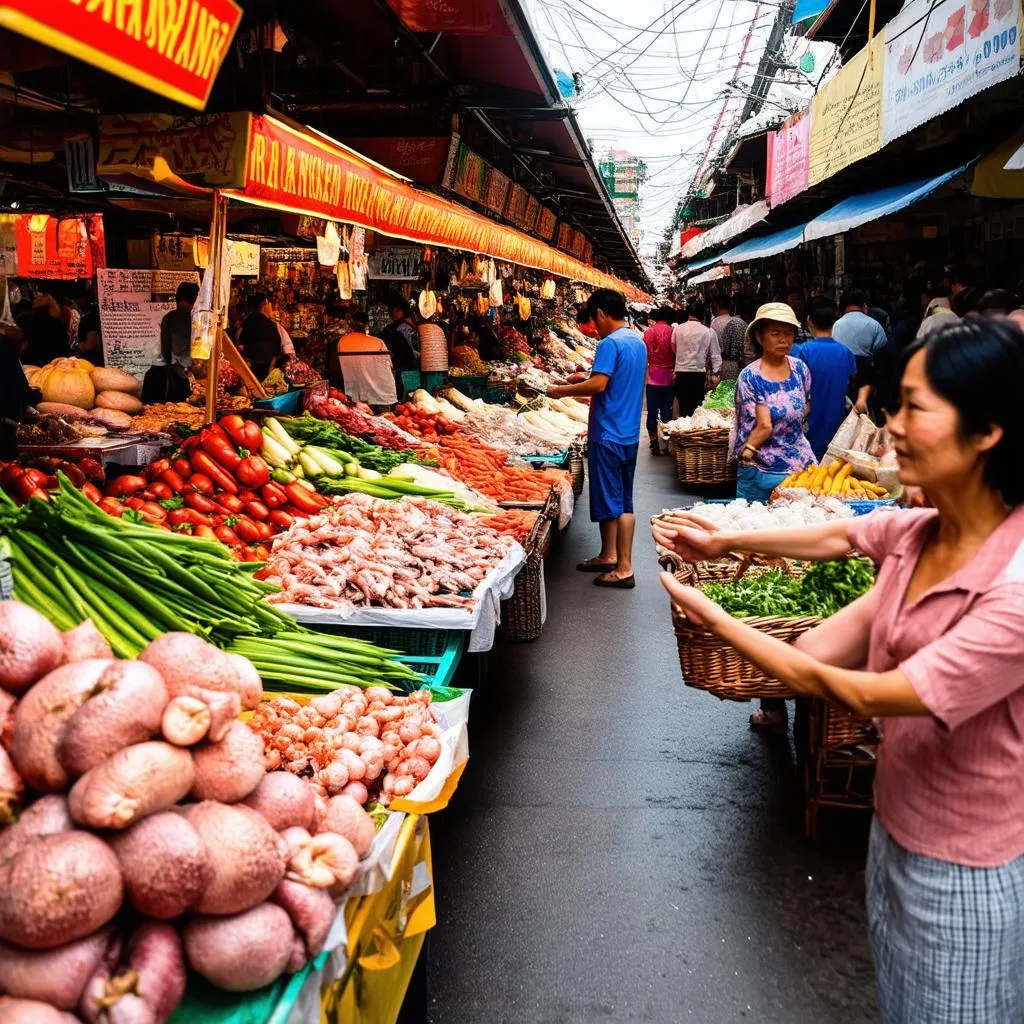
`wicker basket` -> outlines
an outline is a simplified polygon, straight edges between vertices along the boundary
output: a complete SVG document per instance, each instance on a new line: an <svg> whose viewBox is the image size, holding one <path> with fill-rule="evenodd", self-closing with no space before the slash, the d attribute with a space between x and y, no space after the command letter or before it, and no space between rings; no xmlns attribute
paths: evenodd
<svg viewBox="0 0 1024 1024"><path fill-rule="evenodd" d="M721 699L744 701L756 698L790 698L795 694L784 684L768 676L722 639L691 623L673 608L672 614L684 684L710 692ZM800 617L745 617L739 620L787 643L792 642L821 621L818 616ZM746 571L763 572L770 568L781 568L789 572L789 565L750 567L747 560L743 560L733 569L731 578L736 579ZM688 565L674 574L685 585L698 586L697 567Z"/></svg>
<svg viewBox="0 0 1024 1024"><path fill-rule="evenodd" d="M577 498L582 494L585 477L585 463L586 445L582 442L569 445L569 468L572 478L572 487L574 494Z"/></svg>
<svg viewBox="0 0 1024 1024"><path fill-rule="evenodd" d="M728 483L736 480L736 463L731 457L729 445L730 431L723 427L670 434L670 449L675 459L677 475L680 482L688 484L709 485Z"/></svg>
<svg viewBox="0 0 1024 1024"><path fill-rule="evenodd" d="M526 543L528 553L526 562L516 577L513 593L503 604L500 624L498 628L500 637L507 642L532 642L539 638L543 627L542 604L543 559L548 549L551 526L551 520L541 517L537 521Z"/></svg>

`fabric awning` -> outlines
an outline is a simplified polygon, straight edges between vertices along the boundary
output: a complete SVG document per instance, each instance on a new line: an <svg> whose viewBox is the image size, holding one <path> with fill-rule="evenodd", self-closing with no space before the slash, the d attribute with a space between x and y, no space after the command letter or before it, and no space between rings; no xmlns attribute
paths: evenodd
<svg viewBox="0 0 1024 1024"><path fill-rule="evenodd" d="M801 224L768 235L748 240L722 254L719 258L721 262L730 264L772 256L795 247L802 243L805 225Z"/></svg>
<svg viewBox="0 0 1024 1024"><path fill-rule="evenodd" d="M721 256L715 256L687 264L680 272L684 275L691 274L717 264L721 261Z"/></svg>
<svg viewBox="0 0 1024 1024"><path fill-rule="evenodd" d="M918 201L964 172L969 168L969 163L932 178L919 180L851 197L841 202L808 223L804 231L803 241L834 236L850 230L860 225L892 214Z"/></svg>
<svg viewBox="0 0 1024 1024"><path fill-rule="evenodd" d="M690 239L682 246L682 254L685 259L705 250L722 244L762 222L769 215L769 207L767 201L762 200L749 205L739 207L726 220Z"/></svg>
<svg viewBox="0 0 1024 1024"><path fill-rule="evenodd" d="M707 283L731 276L731 268L727 265L713 268L688 280L686 285L693 285Z"/></svg>

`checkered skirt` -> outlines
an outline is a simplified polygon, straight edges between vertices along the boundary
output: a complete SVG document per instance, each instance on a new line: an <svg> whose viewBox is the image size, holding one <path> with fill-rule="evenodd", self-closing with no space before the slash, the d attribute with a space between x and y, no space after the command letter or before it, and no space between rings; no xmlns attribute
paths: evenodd
<svg viewBox="0 0 1024 1024"><path fill-rule="evenodd" d="M872 827L867 873L867 908L883 1024L1024 1024L1024 856L998 868L971 868L907 852L889 836L876 818Z"/></svg>

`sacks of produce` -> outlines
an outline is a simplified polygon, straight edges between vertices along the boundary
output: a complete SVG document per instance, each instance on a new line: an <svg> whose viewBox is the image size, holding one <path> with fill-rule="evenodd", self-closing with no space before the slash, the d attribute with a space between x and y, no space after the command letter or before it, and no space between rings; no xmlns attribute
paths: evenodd
<svg viewBox="0 0 1024 1024"><path fill-rule="evenodd" d="M236 719L220 736L181 747L163 738L166 708L175 700L232 697L234 708L260 705L253 667L189 634L156 638L136 660L113 660L86 621L62 635L44 616L20 602L0 602L0 691L6 720L13 704L13 728L0 730L0 796L9 812L0 836L0 1020L8 1010L26 1021L81 1020L95 1024L125 1021L164 1022L183 998L190 971L234 992L263 987L322 952L340 900L357 877L376 829L360 803L329 801L325 787L290 773L267 774L262 736ZM26 803L16 822L9 823L22 800Z"/></svg>

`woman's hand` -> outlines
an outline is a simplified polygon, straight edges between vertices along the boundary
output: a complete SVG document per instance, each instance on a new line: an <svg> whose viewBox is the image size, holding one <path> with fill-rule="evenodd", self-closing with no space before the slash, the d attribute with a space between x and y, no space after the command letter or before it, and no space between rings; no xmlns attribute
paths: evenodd
<svg viewBox="0 0 1024 1024"><path fill-rule="evenodd" d="M716 624L729 617L718 605L703 594L699 589L681 584L671 573L663 572L660 576L661 582L670 595L673 605L692 623L714 632Z"/></svg>
<svg viewBox="0 0 1024 1024"><path fill-rule="evenodd" d="M665 548L676 553L689 563L719 558L729 550L725 536L713 522L691 513L680 510L652 519L652 533L656 542Z"/></svg>

